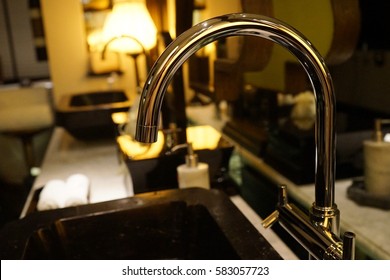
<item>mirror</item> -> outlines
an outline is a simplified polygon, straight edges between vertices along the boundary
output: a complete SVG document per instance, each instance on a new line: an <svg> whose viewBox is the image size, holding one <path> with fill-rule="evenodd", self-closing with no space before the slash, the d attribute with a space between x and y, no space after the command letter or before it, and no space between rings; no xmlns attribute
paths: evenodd
<svg viewBox="0 0 390 280"><path fill-rule="evenodd" d="M327 5L334 9L332 13L340 19L336 24L338 25L330 45L331 52L324 54L334 79L338 102L347 107L357 108L377 112L382 116L389 114L389 103L386 91L388 78L386 78L390 68L387 65L387 60L389 45L389 40L377 32L374 26L382 26L384 30L390 29L384 13L390 8L386 1L378 1L374 2L366 0L332 1ZM93 29L98 26L98 20L102 24L104 18L112 5L112 0L83 0L86 26L88 35L93 33ZM306 88L305 75L300 75L291 81L288 77L295 77L295 65L288 64L284 74L278 71L276 77L288 74L286 85L280 77L280 85L276 85L265 82L265 87L273 89L280 90L287 85L286 91L300 82L299 88ZM286 13L285 9L289 5L282 5L282 1L273 1L275 17L283 19ZM338 46L345 41L346 35L350 36L352 34L358 34L358 40L357 45L354 39L350 41L352 45L343 45L349 50L348 54ZM208 9L219 6L221 1L201 1L203 8ZM246 75L249 80L255 80L274 81L269 78L264 70L259 79L255 79L253 74ZM353 22L353 27L361 29L357 33L348 31L345 26ZM300 30L305 30L304 23L291 23ZM352 20L346 20L351 15L360 16L360 21L356 22L356 17ZM118 58L114 56L112 66L118 68ZM230 0L230 4L241 1L237 0ZM308 33L307 37L312 38L312 34ZM306 1L297 1L301 4ZM348 16L342 16L349 12ZM209 78L213 78L213 72ZM199 1L194 1L195 5ZM323 8L320 13L324 13ZM353 55L349 51L353 50ZM317 30L313 32L318 34Z"/></svg>

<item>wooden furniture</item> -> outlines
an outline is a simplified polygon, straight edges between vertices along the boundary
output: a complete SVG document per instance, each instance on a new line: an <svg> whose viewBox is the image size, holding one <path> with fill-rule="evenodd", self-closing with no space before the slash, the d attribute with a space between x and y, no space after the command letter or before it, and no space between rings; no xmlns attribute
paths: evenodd
<svg viewBox="0 0 390 280"><path fill-rule="evenodd" d="M243 89L243 73L250 71L260 71L268 64L271 54L273 46L273 43L268 40L251 36L240 37L241 41L238 58L237 59L227 58L217 58L214 64L214 100L218 102L219 100L236 101ZM241 3L243 12L258 14L269 16L273 15L272 0L242 0Z"/></svg>

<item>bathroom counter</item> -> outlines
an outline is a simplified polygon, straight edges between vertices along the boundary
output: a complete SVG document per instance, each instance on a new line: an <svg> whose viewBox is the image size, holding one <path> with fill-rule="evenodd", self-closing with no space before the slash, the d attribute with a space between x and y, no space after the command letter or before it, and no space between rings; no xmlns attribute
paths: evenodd
<svg viewBox="0 0 390 280"><path fill-rule="evenodd" d="M26 201L25 205L20 217L22 218L26 216L30 204L33 199L35 192L44 186L47 181L54 179L60 179L64 180L70 175L76 173L82 173L89 177L91 182L90 197L90 202L93 203L117 199L133 195L133 189L131 180L131 176L126 166L119 160L117 144L112 140L101 140L94 142L85 142L79 141L73 137L61 127L56 127L54 131L44 158L41 168L41 172L35 181ZM236 195L231 197L232 201L254 226L269 242L278 252L285 259L297 259L296 255L288 248L272 230L265 230L261 224L261 219L240 196Z"/></svg>
<svg viewBox="0 0 390 280"><path fill-rule="evenodd" d="M377 208L359 205L347 197L347 189L352 183L352 179L336 180L335 187L335 201L341 213L340 226L342 232L349 231L356 233L356 246L362 253L370 258L390 260L390 244L389 240L390 232L390 210L388 211ZM264 162L261 158L254 156L253 154L230 139L236 145L236 149L245 163L253 167L259 172L275 183L275 187L281 184L287 185L288 195L303 206L308 209L314 201L314 184L300 185L295 184ZM215 109L213 105L201 107L188 107L187 112L188 118L199 125L206 124L212 125L217 129L221 130L227 119L226 116L218 120L215 117Z"/></svg>

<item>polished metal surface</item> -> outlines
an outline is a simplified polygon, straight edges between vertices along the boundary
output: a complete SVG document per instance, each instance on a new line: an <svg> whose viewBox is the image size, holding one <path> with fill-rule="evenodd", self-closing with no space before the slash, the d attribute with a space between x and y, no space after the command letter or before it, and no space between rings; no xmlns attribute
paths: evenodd
<svg viewBox="0 0 390 280"><path fill-rule="evenodd" d="M231 36L256 36L270 40L286 48L299 60L309 77L312 84L316 102L316 114L315 137L316 146L315 193L315 199L311 211L310 227L316 229L324 229L325 233L319 234L339 233L339 212L334 201L335 159L335 134L334 130L335 100L333 85L329 72L321 56L308 40L299 32L285 23L275 19L259 15L241 13L221 16L207 20L189 29L174 40L161 55L150 71L143 90L138 114L137 129L135 139L141 142L155 142L157 137L160 111L165 92L175 73L184 62L198 50L210 43L219 39ZM319 254L315 253L317 258L322 258ZM304 239L306 235L297 237Z"/></svg>
<svg viewBox="0 0 390 280"><path fill-rule="evenodd" d="M276 210L268 217L263 222L263 226L267 228L277 221L278 221L285 230L292 236L308 251L311 258L318 259L336 260L347 259L354 259L355 255L355 235L349 232L345 232L343 240L340 239L337 233L331 231L331 229L316 223L297 207L294 205L288 202L287 193L287 187L282 184L279 188L279 201Z"/></svg>

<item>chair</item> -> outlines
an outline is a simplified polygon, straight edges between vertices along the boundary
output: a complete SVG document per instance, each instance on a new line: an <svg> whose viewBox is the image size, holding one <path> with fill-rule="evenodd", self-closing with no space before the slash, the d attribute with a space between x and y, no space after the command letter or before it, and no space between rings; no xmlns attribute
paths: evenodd
<svg viewBox="0 0 390 280"><path fill-rule="evenodd" d="M261 71L268 63L271 56L273 45L271 41L249 36L238 37L239 53L237 58L217 58L214 63L214 98L216 102L223 100L230 102L236 101L241 93L243 92L243 73L250 71ZM241 4L243 12L247 12L255 14L260 14L268 16L272 16L273 13L272 0L241 0Z"/></svg>
<svg viewBox="0 0 390 280"><path fill-rule="evenodd" d="M30 87L26 88L12 87L5 87L0 90L0 132L3 136L21 139L23 146L22 153L24 157L24 161L29 173L36 164L36 158L34 152L33 141L35 136L42 132L51 128L54 126L54 117L49 90L43 87ZM0 166L1 172L6 176L16 172L15 167L3 162ZM7 143L8 147L3 147L6 145L1 145L0 149L4 149L1 153L3 155L7 153L6 149L10 149L9 145L13 145L14 150L17 143L13 142L8 139ZM12 159L3 157L1 161L8 161L12 162Z"/></svg>

